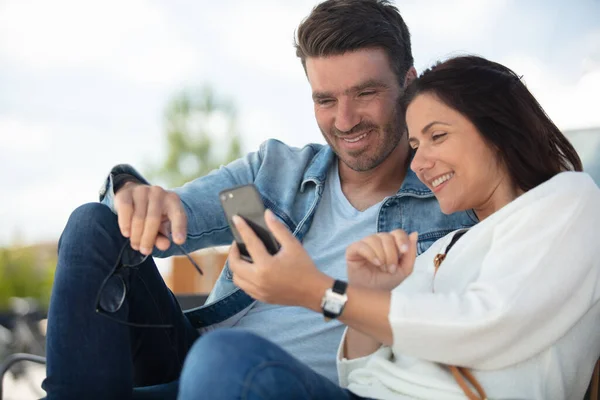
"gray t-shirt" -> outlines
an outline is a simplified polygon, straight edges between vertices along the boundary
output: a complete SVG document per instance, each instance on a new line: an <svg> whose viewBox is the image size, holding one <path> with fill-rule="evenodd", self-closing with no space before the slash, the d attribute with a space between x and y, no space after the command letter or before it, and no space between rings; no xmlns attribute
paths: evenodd
<svg viewBox="0 0 600 400"><path fill-rule="evenodd" d="M256 302L246 315L234 327L243 328L269 339L280 346L292 355L332 381L338 382L335 357L344 327L338 320L325 322L322 315L300 307L292 307L266 304L261 302ZM345 251L350 244L376 232L376 224L381 202L362 212L357 210L348 202L341 189L337 161L328 173L322 198L315 213L312 224L303 242L304 247L320 270L336 279L347 280L347 274L345 260ZM283 328L273 330L274 326Z"/></svg>

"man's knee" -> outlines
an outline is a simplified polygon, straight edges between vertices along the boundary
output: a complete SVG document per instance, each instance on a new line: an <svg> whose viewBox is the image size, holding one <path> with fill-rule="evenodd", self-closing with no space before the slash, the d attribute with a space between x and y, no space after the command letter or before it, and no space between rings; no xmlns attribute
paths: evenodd
<svg viewBox="0 0 600 400"><path fill-rule="evenodd" d="M210 332L198 339L188 354L180 380L180 394L182 398L198 398L203 393L211 392L214 398L262 398L277 399L284 398L303 399L312 397L300 369L287 367L291 360L285 352L267 340L250 332L234 329L223 329Z"/></svg>
<svg viewBox="0 0 600 400"><path fill-rule="evenodd" d="M264 349L264 347L269 341L253 333L239 329L220 329L208 333L202 336L196 344L203 349L219 348L221 352L223 351L237 354L241 351L248 354L256 350Z"/></svg>
<svg viewBox="0 0 600 400"><path fill-rule="evenodd" d="M225 364L234 365L238 363L240 358L248 358L253 352L252 348L256 351L260 350L260 342L265 340L251 333L245 331L234 329L220 329L203 334L194 344L189 351L185 361L186 368L195 371L205 370L204 373L212 371L218 371L222 368L227 368Z"/></svg>
<svg viewBox="0 0 600 400"><path fill-rule="evenodd" d="M255 340L255 335L235 329L220 329L202 335L194 344L187 355L180 378L179 395L184 399L198 398L202 393L211 392L217 398L238 398L242 388L242 384L248 371L248 357L253 358L245 350L249 343Z"/></svg>
<svg viewBox="0 0 600 400"><path fill-rule="evenodd" d="M120 234L117 217L108 207L100 203L87 203L75 209L70 216L62 235L59 243L59 247L75 242L105 238Z"/></svg>

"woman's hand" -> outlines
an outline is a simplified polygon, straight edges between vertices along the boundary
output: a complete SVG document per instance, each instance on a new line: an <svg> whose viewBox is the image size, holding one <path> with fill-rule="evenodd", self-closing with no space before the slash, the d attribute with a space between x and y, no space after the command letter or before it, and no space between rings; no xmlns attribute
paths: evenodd
<svg viewBox="0 0 600 400"><path fill-rule="evenodd" d="M333 279L320 272L301 244L288 230L283 224L279 222L271 211L267 210L264 215L268 227L281 246L277 254L270 255L262 242L250 227L242 218L235 216L233 221L243 240L254 263L247 262L240 257L239 249L234 241L229 257L229 265L233 275L233 280L235 284L256 300L274 304L302 306L313 309L320 309L320 300L327 289L333 285Z"/></svg>
<svg viewBox="0 0 600 400"><path fill-rule="evenodd" d="M412 273L417 252L417 243L418 235L415 231L409 235L402 230L396 230L389 233L379 233L366 238L349 246L346 252L346 256L349 284L356 286L390 291L397 286Z"/></svg>

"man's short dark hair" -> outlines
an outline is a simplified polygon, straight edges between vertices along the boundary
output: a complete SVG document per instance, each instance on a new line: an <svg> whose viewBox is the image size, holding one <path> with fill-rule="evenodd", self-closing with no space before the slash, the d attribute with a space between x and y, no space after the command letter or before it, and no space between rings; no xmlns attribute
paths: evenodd
<svg viewBox="0 0 600 400"><path fill-rule="evenodd" d="M396 6L392 5L388 0L327 0L315 6L310 14L298 27L295 44L297 56L301 59L302 64L306 72L306 58L311 57L325 57L368 48L382 48L388 56L392 69L397 76L399 85L403 85L406 74L413 65L413 59L409 31Z"/></svg>

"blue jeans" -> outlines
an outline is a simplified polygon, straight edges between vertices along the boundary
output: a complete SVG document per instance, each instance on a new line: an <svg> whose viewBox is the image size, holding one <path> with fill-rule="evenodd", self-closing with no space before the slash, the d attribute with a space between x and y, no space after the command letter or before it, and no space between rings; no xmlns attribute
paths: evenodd
<svg viewBox="0 0 600 400"><path fill-rule="evenodd" d="M186 361L180 378L178 399L183 400L201 399L222 400L297 400L313 399L336 400L352 400L361 398L318 374L308 367L271 342L254 334L242 330L222 329L203 335L193 346Z"/></svg>
<svg viewBox="0 0 600 400"><path fill-rule="evenodd" d="M174 328L132 328L115 322L95 312L95 301L101 283L110 272L126 239L120 233L115 215L103 204L91 203L80 207L73 212L60 239L57 266L48 317L47 346L47 377L43 384L48 399L132 399L132 387L156 385L177 381L186 355L198 335L182 311L174 296L166 286L151 257L129 275L127 285L127 298L121 309L113 315L122 320L147 324L172 324ZM167 386L171 392L160 394L158 398L176 398L177 384Z"/></svg>
<svg viewBox="0 0 600 400"><path fill-rule="evenodd" d="M114 316L124 321L146 324L172 324L174 328L135 328L114 322L95 312L96 297L102 282L110 272L126 239L120 233L115 215L103 204L89 203L73 211L59 242L58 260L48 317L47 344L47 377L43 383L48 400L95 399L176 399L179 379L185 361L185 371L179 380L182 398L236 399L242 396L249 399L290 398L356 399L357 397L317 374L268 341L235 329L211 332L198 340L199 335L181 309L174 296L167 287L150 257L127 277L127 300Z"/></svg>

